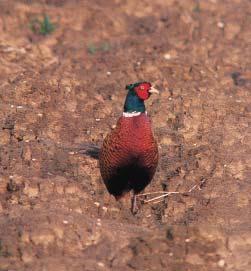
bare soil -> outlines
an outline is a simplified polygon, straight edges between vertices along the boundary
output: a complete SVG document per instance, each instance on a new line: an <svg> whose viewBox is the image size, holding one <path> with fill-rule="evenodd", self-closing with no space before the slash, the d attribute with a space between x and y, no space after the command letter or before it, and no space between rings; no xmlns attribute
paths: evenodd
<svg viewBox="0 0 251 271"><path fill-rule="evenodd" d="M1 0L0 5L0 230L0 270L64 271L125 270L145 270L197 271L209 270L246 271L251 269L251 229L250 225L251 132L251 45L251 2L247 0L234 0L182 1L168 0L144 1L100 0L87 1L73 0L9 1ZM97 160L91 156L77 151L91 143L99 146L122 112L125 93L124 85L140 80L152 81L161 91L160 97L151 98L147 104L160 150L160 161L157 174L146 192L161 191L173 191L186 192L194 186L192 193L171 195L160 203L142 205L139 213L134 217L127 207L118 203L108 195L100 177ZM30 24L34 18L41 19L43 14L47 14L56 26L55 31L45 36L31 30Z"/></svg>

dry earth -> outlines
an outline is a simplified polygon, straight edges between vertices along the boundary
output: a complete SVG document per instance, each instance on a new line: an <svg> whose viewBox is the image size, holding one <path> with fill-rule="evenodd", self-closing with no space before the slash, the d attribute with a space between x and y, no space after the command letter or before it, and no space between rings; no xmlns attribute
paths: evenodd
<svg viewBox="0 0 251 271"><path fill-rule="evenodd" d="M233 0L177 1L173 0L139 1L106 0L82 1L78 0L10 1L0 0L0 233L0 271L24 270L41 271L147 270L195 271L212 270L241 271L251 270L250 181L251 175L251 97L250 93L251 83L251 2L247 0ZM102 183L96 158L77 152L89 142L99 145L121 114L125 92L125 84L144 79L156 83L162 94L147 103L160 149L161 158L156 176L147 191L163 190L185 192L197 184L192 193L172 195L163 202L143 205L137 216L132 216L127 208L111 199ZM46 36L31 31L30 22L46 12L57 27L54 32Z"/></svg>

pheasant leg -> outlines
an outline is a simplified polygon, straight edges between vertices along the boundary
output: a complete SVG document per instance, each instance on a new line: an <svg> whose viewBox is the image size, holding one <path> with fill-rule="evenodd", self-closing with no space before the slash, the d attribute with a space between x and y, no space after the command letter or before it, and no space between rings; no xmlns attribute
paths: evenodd
<svg viewBox="0 0 251 271"><path fill-rule="evenodd" d="M132 201L131 210L132 214L134 214L134 215L138 212L137 199L136 195L133 191Z"/></svg>

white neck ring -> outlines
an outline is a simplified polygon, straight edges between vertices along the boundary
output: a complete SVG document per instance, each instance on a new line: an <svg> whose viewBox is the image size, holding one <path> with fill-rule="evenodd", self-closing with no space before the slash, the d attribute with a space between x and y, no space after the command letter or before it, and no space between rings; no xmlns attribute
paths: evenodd
<svg viewBox="0 0 251 271"><path fill-rule="evenodd" d="M123 112L123 117L127 117L125 118L130 117L128 118L138 116L141 114L142 114L142 112L138 112L134 111L135 112ZM144 113L147 115L147 114L146 110Z"/></svg>

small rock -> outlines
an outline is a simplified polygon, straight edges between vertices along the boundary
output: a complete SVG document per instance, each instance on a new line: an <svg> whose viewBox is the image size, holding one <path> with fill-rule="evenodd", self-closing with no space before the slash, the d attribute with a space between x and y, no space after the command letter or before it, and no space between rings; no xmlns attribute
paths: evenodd
<svg viewBox="0 0 251 271"><path fill-rule="evenodd" d="M217 264L218 264L219 267L224 267L225 263L226 262L222 259L220 260L219 260Z"/></svg>
<svg viewBox="0 0 251 271"><path fill-rule="evenodd" d="M221 21L217 23L217 26L220 28L224 28L224 26L225 26L223 22L221 22Z"/></svg>
<svg viewBox="0 0 251 271"><path fill-rule="evenodd" d="M109 71L107 71L107 75L110 76L111 74L111 72Z"/></svg>
<svg viewBox="0 0 251 271"><path fill-rule="evenodd" d="M164 55L164 59L169 60L171 59L171 55L167 53L165 54Z"/></svg>
<svg viewBox="0 0 251 271"><path fill-rule="evenodd" d="M175 50L170 50L170 51L164 54L164 59L169 60L177 57L177 51Z"/></svg>
<svg viewBox="0 0 251 271"><path fill-rule="evenodd" d="M100 203L98 202L94 202L94 203L98 208L100 205Z"/></svg>
<svg viewBox="0 0 251 271"><path fill-rule="evenodd" d="M98 266L103 267L105 266L104 263L100 262L98 262Z"/></svg>

